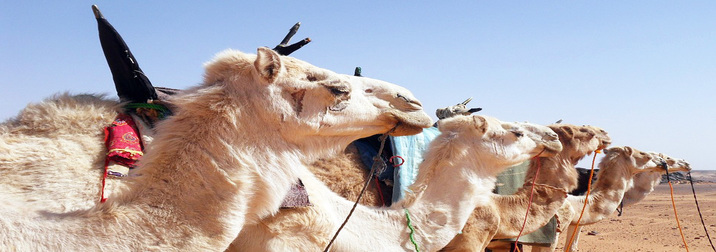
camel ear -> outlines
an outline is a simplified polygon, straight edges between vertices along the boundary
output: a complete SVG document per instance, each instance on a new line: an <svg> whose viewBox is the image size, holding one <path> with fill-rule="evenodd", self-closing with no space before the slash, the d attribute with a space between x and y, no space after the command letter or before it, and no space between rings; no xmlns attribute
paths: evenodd
<svg viewBox="0 0 716 252"><path fill-rule="evenodd" d="M472 118L473 118L474 126L481 134L485 134L487 130L488 125L487 121L484 117L476 115L473 115Z"/></svg>
<svg viewBox="0 0 716 252"><path fill-rule="evenodd" d="M574 131L572 127L568 126L561 126L559 132L556 133L558 133L566 139L572 139L574 136Z"/></svg>
<svg viewBox="0 0 716 252"><path fill-rule="evenodd" d="M624 148L624 152L629 156L631 156L634 152L633 148L626 146Z"/></svg>
<svg viewBox="0 0 716 252"><path fill-rule="evenodd" d="M254 66L261 80L266 83L273 83L277 78L283 69L283 68L280 56L274 51L268 48L264 47L257 48L257 57L254 63Z"/></svg>

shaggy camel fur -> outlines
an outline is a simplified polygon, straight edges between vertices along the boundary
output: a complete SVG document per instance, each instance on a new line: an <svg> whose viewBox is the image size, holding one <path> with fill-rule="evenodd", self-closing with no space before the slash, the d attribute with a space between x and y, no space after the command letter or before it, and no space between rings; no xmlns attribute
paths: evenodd
<svg viewBox="0 0 716 252"><path fill-rule="evenodd" d="M370 168L365 166L360 158L360 153L354 144L350 144L343 152L328 158L322 158L308 166L309 171L314 174L316 178L322 182L335 193L353 202L357 199L368 175ZM379 189L375 185L372 181L361 198L359 203L368 206L383 206Z"/></svg>
<svg viewBox="0 0 716 252"><path fill-rule="evenodd" d="M588 203L579 222L579 229L583 226L593 224L609 216L615 211L622 200L624 193L632 184L633 176L638 173L651 172L660 173L663 169L662 164L666 162L658 155L654 155L634 149L630 147L612 147L604 151L605 155L599 163L600 170L597 179L590 192ZM569 195L567 201L573 212L566 238L567 242L571 239L572 234L577 232L571 245L565 245L565 252L569 246L569 251L577 251L577 244L579 237L579 230L574 230L579 219L581 211L587 198L584 196L577 196Z"/></svg>
<svg viewBox="0 0 716 252"><path fill-rule="evenodd" d="M275 213L291 185L308 170L301 164L312 162L318 157L334 154L356 139L387 131L397 125L396 134L414 134L432 123L410 91L392 84L372 79L337 74L293 58L280 56L268 48L259 48L256 56L231 50L220 53L207 67L203 85L188 90L172 101L178 106L174 115L157 125L157 134L126 188L105 202L86 210L56 213L26 203L25 193L3 192L0 213L0 247L23 251L34 250L179 250L196 251L225 249L245 225ZM55 167L49 162L68 157L52 157L43 161L47 151L41 146L26 154L15 152L18 139L36 140L58 136L59 142L76 134L93 137L97 134L66 126L74 123L83 124L88 122L55 122L38 132L18 119L3 124L0 154L4 155L1 170L9 169L35 179L21 186L32 189L48 169L64 170ZM117 106L108 100L93 104L107 116ZM114 117L97 117L91 113L86 119L109 123ZM103 151L80 154L100 159ZM7 177L2 177L2 186L7 188ZM64 193L61 186L55 189L58 195ZM57 143L52 139L38 144ZM98 182L100 175L95 173L94 180Z"/></svg>
<svg viewBox="0 0 716 252"><path fill-rule="evenodd" d="M598 149L604 148L610 144L611 140L606 132L599 128L591 126L577 126L566 124L557 124L549 126L558 135L564 149L554 157L544 157L532 161L526 177L524 186L512 195L492 195L489 203L474 210L462 233L457 235L442 251L483 251L492 239L516 238L522 227L530 196L531 184L535 176L537 177L533 200L523 234L530 233L545 225L555 214L564 202L566 192L576 187L577 174L574 167L579 160ZM536 175L537 167L541 166L540 173Z"/></svg>
<svg viewBox="0 0 716 252"><path fill-rule="evenodd" d="M412 194L405 199L395 203L389 208L373 208L359 205L331 248L334 251L396 251L413 250L406 215L407 210L415 230L414 240L421 251L434 251L440 249L461 230L473 208L488 202L495 180L495 176L503 169L523 162L545 150L542 156L551 156L562 150L557 135L547 127L524 123L506 123L486 116L459 116L439 121L439 128L442 133L431 144L420 167L416 182L411 187ZM301 175L314 207L281 210L277 215L262 220L256 225L246 226L232 246L236 250L256 251L260 250L277 251L320 251L325 247L351 208L353 203L337 195L310 174Z"/></svg>

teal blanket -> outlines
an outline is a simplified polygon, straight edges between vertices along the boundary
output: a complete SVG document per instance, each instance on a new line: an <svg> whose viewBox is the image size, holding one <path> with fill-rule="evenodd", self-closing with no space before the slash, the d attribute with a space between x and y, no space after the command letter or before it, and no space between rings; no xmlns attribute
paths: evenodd
<svg viewBox="0 0 716 252"><path fill-rule="evenodd" d="M392 148L394 155L402 157L405 162L394 170L394 184L392 202L396 202L403 198L408 188L415 180L418 173L419 165L423 160L423 155L428 148L430 142L438 136L440 132L437 128L434 127L430 128L424 129L422 133L416 135L395 137L391 137L392 144ZM394 163L400 164L399 160Z"/></svg>

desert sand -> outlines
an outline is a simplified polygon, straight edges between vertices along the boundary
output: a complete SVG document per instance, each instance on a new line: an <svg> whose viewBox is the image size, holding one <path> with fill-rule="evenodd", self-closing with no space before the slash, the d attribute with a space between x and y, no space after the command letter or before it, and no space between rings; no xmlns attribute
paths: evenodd
<svg viewBox="0 0 716 252"><path fill-rule="evenodd" d="M674 215L669 184L662 183L649 195L642 201L636 204L625 208L622 216L617 216L616 212L609 218L595 224L584 227L580 235L579 251L652 251L656 252L665 251L686 251ZM678 216L689 250L693 252L702 251L714 251L708 240L699 216L692 192L691 186L687 181L673 184L673 194ZM716 245L716 182L709 177L716 173L707 173L705 178L694 172L694 179L701 179L707 182L695 183L696 194L706 227L711 237L712 242ZM562 251L566 238L566 233L561 236L557 251ZM591 232L596 235L587 235Z"/></svg>

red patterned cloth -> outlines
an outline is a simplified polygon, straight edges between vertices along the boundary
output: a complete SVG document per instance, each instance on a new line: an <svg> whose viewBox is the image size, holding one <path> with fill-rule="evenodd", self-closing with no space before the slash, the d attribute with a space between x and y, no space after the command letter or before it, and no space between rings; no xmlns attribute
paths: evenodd
<svg viewBox="0 0 716 252"><path fill-rule="evenodd" d="M131 116L127 114L119 113L110 126L105 127L105 143L108 150L107 156L105 162L105 169L102 181L102 188L100 202L106 202L105 191L106 179L108 175L116 177L123 177L128 175L127 168L135 168L137 162L143 155L143 148L138 130ZM113 165L117 164L122 166Z"/></svg>
<svg viewBox="0 0 716 252"><path fill-rule="evenodd" d="M138 130L131 116L124 114L118 114L112 125L105 128L105 140L108 151L107 156L109 160L128 167L133 168L136 166L136 162L140 159L143 154L143 147L141 143Z"/></svg>

